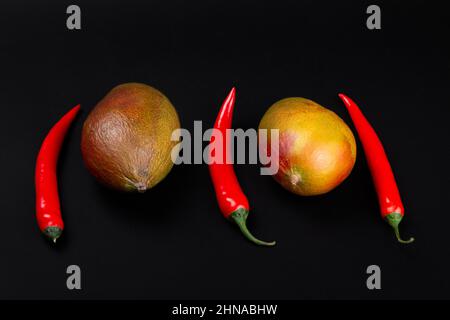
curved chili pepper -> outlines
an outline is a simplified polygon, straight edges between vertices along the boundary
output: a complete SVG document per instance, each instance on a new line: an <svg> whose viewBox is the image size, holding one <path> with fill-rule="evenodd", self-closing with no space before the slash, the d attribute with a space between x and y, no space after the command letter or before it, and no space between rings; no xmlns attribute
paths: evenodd
<svg viewBox="0 0 450 320"><path fill-rule="evenodd" d="M410 243L414 241L414 237L407 240L402 240L399 233L399 224L403 218L404 214L404 209L394 175L383 146L375 131L368 121L364 116L356 103L344 94L339 94L339 96L344 103L356 128L364 150L369 168L372 176L377 194L382 216L394 230L398 241L402 243Z"/></svg>
<svg viewBox="0 0 450 320"><path fill-rule="evenodd" d="M62 117L51 129L42 143L36 162L35 177L36 199L36 216L40 230L48 237L55 242L61 235L64 228L64 224L61 215L60 205L57 182L57 163L60 150L66 134L69 128L80 108L79 104Z"/></svg>
<svg viewBox="0 0 450 320"><path fill-rule="evenodd" d="M222 153L223 161L213 162L209 164L209 169L215 190L218 203L221 211L225 218L232 220L238 225L244 236L257 245L271 246L275 245L275 242L264 242L254 237L247 228L246 222L249 212L249 204L247 198L241 189L234 171L233 165L226 161L230 155L228 151L230 142L228 129L231 129L233 111L235 100L235 88L233 88L223 103L213 128L220 131L223 139L222 144ZM213 135L211 138L211 143L215 140Z"/></svg>

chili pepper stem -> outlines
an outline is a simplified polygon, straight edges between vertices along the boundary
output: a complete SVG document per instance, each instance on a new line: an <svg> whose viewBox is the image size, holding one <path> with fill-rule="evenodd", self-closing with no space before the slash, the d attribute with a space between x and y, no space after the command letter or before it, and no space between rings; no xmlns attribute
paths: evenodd
<svg viewBox="0 0 450 320"><path fill-rule="evenodd" d="M403 217L400 213L393 212L395 213L388 214L385 218L389 224L394 230L397 240L401 243L406 244L411 243L415 240L412 236L410 239L406 240L401 239L399 229L399 224Z"/></svg>
<svg viewBox="0 0 450 320"><path fill-rule="evenodd" d="M44 234L55 243L56 243L56 241L61 235L63 230L61 228L54 226L49 226L51 227L47 227L44 231Z"/></svg>
<svg viewBox="0 0 450 320"><path fill-rule="evenodd" d="M241 231L247 239L256 244L264 246L273 246L277 243L275 241L271 242L268 242L262 241L256 238L251 234L246 225L246 221L249 213L248 211L242 208L239 208L230 215L231 219L238 225Z"/></svg>

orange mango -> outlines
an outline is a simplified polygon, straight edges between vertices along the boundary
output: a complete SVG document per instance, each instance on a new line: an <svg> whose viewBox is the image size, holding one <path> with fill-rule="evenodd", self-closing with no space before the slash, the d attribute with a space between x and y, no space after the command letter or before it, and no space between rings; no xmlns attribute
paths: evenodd
<svg viewBox="0 0 450 320"><path fill-rule="evenodd" d="M279 168L278 173L274 175L275 180L288 190L298 195L309 196L327 193L336 187L346 179L352 170L356 159L356 145L353 133L343 120L333 112L308 99L295 97L280 100L271 106L264 115L258 129L279 129L279 140L278 157L271 158L279 161ZM270 145L270 134L268 134L268 142Z"/></svg>

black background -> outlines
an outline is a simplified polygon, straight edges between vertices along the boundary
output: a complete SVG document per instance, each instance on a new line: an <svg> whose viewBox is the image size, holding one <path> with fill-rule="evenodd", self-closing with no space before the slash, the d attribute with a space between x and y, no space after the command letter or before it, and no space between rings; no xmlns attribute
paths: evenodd
<svg viewBox="0 0 450 320"><path fill-rule="evenodd" d="M450 65L448 43L450 14L440 1L376 1L382 10L382 30L370 31L366 27L368 1L59 1L7 1L0 2L0 116L1 166L0 298L13 299L116 299L365 299L450 298L449 259L450 216L446 205L449 195L449 112ZM183 127L193 129L193 120L202 120L205 127L210 127L224 98L232 86L238 87L234 127L255 128L271 103L288 96L305 96L333 110L350 124L349 118L337 94L342 91L356 100L379 133L391 160L407 211L401 227L404 237L416 236L414 245L398 245L389 226L380 217L375 194L360 144L356 166L347 181L327 195L304 199L284 191L271 177L260 176L258 165L236 165L236 172L253 208L248 227L260 238L279 241L275 248L260 248L246 241L236 227L224 220L218 209L206 165L177 165L163 182L145 194L122 194L102 188L84 169L79 148L81 127L89 111L116 84L132 81L147 83L163 91L177 108ZM55 247L39 234L34 215L34 163L40 144L51 126L70 108L80 102L83 110L69 133L60 157L60 188L66 231ZM66 266L77 263L82 269L82 291L66 290ZM76 3L82 8L82 31L66 30L66 7ZM366 268L375 263L382 269L382 291L366 290Z"/></svg>

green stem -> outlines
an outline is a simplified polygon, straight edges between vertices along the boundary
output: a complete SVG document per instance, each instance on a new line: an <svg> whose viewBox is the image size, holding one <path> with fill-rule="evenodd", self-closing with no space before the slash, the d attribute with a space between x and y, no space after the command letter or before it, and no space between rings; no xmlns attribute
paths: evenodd
<svg viewBox="0 0 450 320"><path fill-rule="evenodd" d="M415 240L412 236L409 240L403 240L400 235L399 228L399 224L401 221L403 217L403 215L399 213L394 212L394 213L389 214L385 217L390 226L393 228L397 239L400 243L406 244L411 243Z"/></svg>
<svg viewBox="0 0 450 320"><path fill-rule="evenodd" d="M246 221L248 216L248 211L242 208L239 208L230 215L230 216L234 222L238 225L241 231L247 239L254 243L258 245L267 246L273 246L277 243L275 241L271 242L268 242L262 241L253 236L248 229L246 225Z"/></svg>
<svg viewBox="0 0 450 320"><path fill-rule="evenodd" d="M60 237L62 233L62 229L58 227L53 226L49 226L51 227L47 227L44 231L44 234L55 243L56 243L56 240Z"/></svg>

